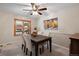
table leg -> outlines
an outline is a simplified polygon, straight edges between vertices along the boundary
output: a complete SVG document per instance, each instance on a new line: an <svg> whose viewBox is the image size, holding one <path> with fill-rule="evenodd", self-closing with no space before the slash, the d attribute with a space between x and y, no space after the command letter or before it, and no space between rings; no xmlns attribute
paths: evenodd
<svg viewBox="0 0 79 59"><path fill-rule="evenodd" d="M38 44L35 44L35 55L38 56Z"/></svg>
<svg viewBox="0 0 79 59"><path fill-rule="evenodd" d="M50 47L50 52L52 52L52 41L50 37L49 41Z"/></svg>
<svg viewBox="0 0 79 59"><path fill-rule="evenodd" d="M49 47L48 48L49 43L47 40L47 42L47 50Z"/></svg>

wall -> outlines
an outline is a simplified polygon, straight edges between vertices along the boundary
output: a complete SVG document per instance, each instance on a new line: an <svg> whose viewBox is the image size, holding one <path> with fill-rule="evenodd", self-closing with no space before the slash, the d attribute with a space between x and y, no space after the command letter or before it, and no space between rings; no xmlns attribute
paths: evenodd
<svg viewBox="0 0 79 59"><path fill-rule="evenodd" d="M11 39L13 34L12 35L13 27L11 26L13 26L12 22L13 24L13 17L12 16L14 15L11 15L0 12L0 42L2 42L7 41ZM12 20L11 21L11 19L12 19Z"/></svg>
<svg viewBox="0 0 79 59"><path fill-rule="evenodd" d="M46 30L44 28L43 20L46 20L52 18L58 17L58 30L51 30L53 32L62 32L70 34L79 32L79 26L78 28L79 22L79 6L71 6L73 7L62 9L64 10L59 10L58 12L54 12L50 11L48 16L43 16L39 19L38 24L39 29L45 31L49 32L48 31L50 30ZM42 27L41 25L42 23ZM51 12L52 12L52 13L51 14ZM41 26L41 27L40 28L40 26Z"/></svg>
<svg viewBox="0 0 79 59"><path fill-rule="evenodd" d="M43 16L39 19L38 23L38 27L40 31L48 32L52 32L53 33L54 32L59 33L68 34L79 33L79 25L78 27L79 23L79 6L71 6L73 7L65 8L64 9L57 11L59 12L54 12L50 11L48 16ZM44 27L43 20L46 20L52 18L56 18L54 17L58 17L58 30L45 30ZM56 39L51 41L59 45L61 45L67 47L69 46L70 42L70 40L69 39L65 39L62 37L61 36L62 39ZM61 40L63 39L63 41Z"/></svg>
<svg viewBox="0 0 79 59"><path fill-rule="evenodd" d="M79 6L73 6L73 7L66 9L63 10L57 13L57 14L59 21L59 29L62 29L59 31L62 31L66 33L72 34L75 33L79 33L79 26L78 28L79 22Z"/></svg>
<svg viewBox="0 0 79 59"><path fill-rule="evenodd" d="M46 20L56 17L54 12L53 11L51 15L51 12L47 12L48 15L44 15L40 16L40 20L39 18L37 24L39 26L37 26L39 30L39 31L48 32L51 30L46 30L44 29L44 25L43 21Z"/></svg>
<svg viewBox="0 0 79 59"><path fill-rule="evenodd" d="M23 17L18 15L16 15L9 13L1 11L0 12L0 43L12 42L20 40L20 36L14 36L14 18L23 19L27 19L27 17ZM32 28L33 30L34 23L33 19L32 21L31 19L32 24L31 22Z"/></svg>

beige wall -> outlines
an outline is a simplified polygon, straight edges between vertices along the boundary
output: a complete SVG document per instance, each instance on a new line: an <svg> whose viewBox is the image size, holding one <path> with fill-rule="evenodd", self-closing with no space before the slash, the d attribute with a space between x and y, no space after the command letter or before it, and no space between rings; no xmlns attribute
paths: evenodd
<svg viewBox="0 0 79 59"><path fill-rule="evenodd" d="M14 18L23 19L28 19L21 16L19 16L9 13L0 11L0 43L11 42L20 40L20 37L18 36L14 36ZM31 19L32 24L31 22L32 28L33 30L34 23L33 19L32 21Z"/></svg>
<svg viewBox="0 0 79 59"><path fill-rule="evenodd" d="M49 32L50 30L46 30L44 29L44 25L43 20L45 20L53 18L58 17L58 30L51 30L53 32L63 32L67 34L67 33L70 34L79 32L79 25L78 27L79 23L79 6L71 6L73 7L63 9L58 12L49 11L51 12L47 13L50 15L46 16L42 16L38 21L38 28L43 31ZM40 28L40 26L41 26L41 27Z"/></svg>
<svg viewBox="0 0 79 59"><path fill-rule="evenodd" d="M66 33L72 34L75 33L79 33L79 25L78 27L79 23L79 6L74 6L72 7L67 9L61 10L61 11L57 13L57 15L59 19L59 27L60 31L62 31Z"/></svg>
<svg viewBox="0 0 79 59"><path fill-rule="evenodd" d="M39 19L38 23L38 27L40 30L41 31L48 32L57 33L68 34L79 33L79 6L71 6L73 7L63 9L58 12L54 12L50 11L48 16L43 16ZM43 20L48 20L46 19L55 18L53 17L58 17L58 30L46 30L44 29L44 25ZM62 37L60 38L56 39L58 38L52 40L52 42L57 44L60 45L67 47L68 47L70 43L70 39L69 41L68 36L66 39ZM66 36L65 35L65 37L66 37Z"/></svg>

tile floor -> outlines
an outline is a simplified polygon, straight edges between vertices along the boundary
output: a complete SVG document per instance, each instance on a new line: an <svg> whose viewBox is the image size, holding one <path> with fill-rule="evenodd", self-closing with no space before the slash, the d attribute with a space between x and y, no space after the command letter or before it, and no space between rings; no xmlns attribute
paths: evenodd
<svg viewBox="0 0 79 59"><path fill-rule="evenodd" d="M26 56L22 49L21 50L21 46L16 45L12 45L8 47L5 47L2 51L1 53L0 51L0 55L3 56ZM39 53L39 56L68 56L68 52L64 52L67 50L63 50L54 46L52 46L52 52L50 54L49 49L45 48L43 53L40 55ZM33 50L33 56L35 56L34 49ZM28 54L27 56L29 56Z"/></svg>

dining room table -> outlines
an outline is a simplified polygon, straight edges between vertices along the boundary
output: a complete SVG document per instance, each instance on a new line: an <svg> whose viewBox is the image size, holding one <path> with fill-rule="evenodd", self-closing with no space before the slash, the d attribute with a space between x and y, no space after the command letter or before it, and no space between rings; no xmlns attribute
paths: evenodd
<svg viewBox="0 0 79 59"><path fill-rule="evenodd" d="M42 44L47 41L48 42L49 42L50 53L51 51L52 53L52 41L51 37L42 35L38 35L36 36L31 36L31 40L32 42L35 46L35 56L38 56L38 47L41 43Z"/></svg>

